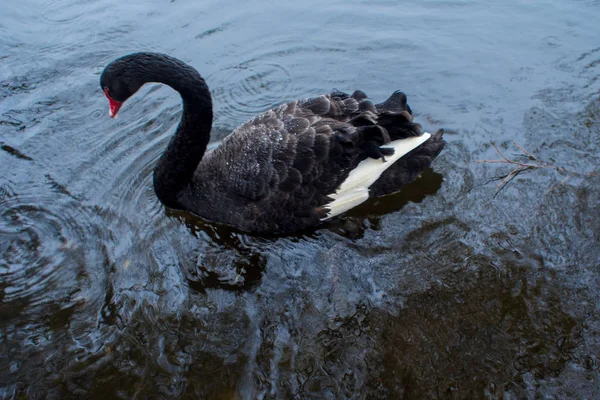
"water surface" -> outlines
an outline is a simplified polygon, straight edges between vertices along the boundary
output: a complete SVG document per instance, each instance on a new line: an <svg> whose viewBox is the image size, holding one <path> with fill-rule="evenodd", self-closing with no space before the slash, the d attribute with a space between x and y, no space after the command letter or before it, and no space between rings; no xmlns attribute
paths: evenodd
<svg viewBox="0 0 600 400"><path fill-rule="evenodd" d="M307 1L292 3L269 1L157 1L6 0L0 23L0 398L153 398L262 399L515 398L599 398L600 306L600 84L599 1L521 1ZM116 121L107 117L108 106L97 82L106 63L132 51L159 51L181 58L203 73L213 93L216 114L213 143L251 116L283 102L338 89L350 92L358 88L380 101L399 88L407 93L416 118L428 132L446 127L448 147L423 176L400 193L372 202L313 231L286 237L255 237L232 232L163 208L152 193L152 168L174 131L181 114L179 99L171 89L149 84L125 105ZM474 161L499 158L490 140L508 156L528 163L513 141L550 164L574 172L545 168L522 172L495 196L496 185L512 167Z"/></svg>

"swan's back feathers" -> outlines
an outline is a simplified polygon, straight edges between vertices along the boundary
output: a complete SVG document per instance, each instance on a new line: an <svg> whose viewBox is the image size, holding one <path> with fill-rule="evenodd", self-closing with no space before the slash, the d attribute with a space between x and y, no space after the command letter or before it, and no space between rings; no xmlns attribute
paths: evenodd
<svg viewBox="0 0 600 400"><path fill-rule="evenodd" d="M193 201L194 208L203 207L199 213L249 231L283 232L296 230L315 225L332 213L329 205L336 191L348 177L351 171L367 158L372 158L383 164L385 156L392 156L393 151L384 146L391 142L421 135L419 124L412 123L412 115L404 94L398 91L382 104L373 104L362 91L357 91L350 95L337 91L330 94L288 103L265 112L240 126L213 151L206 154L199 165L190 189L181 194L182 205ZM373 183L379 194L399 190L408 176L405 172L397 173L395 167L404 157L379 174L386 181ZM404 163L404 169L417 165L419 174L431 161L443 146L440 133L436 146L428 145L432 138L413 150L419 157L416 163ZM366 186L359 197L368 197L369 190ZM198 202L203 196L207 201Z"/></svg>

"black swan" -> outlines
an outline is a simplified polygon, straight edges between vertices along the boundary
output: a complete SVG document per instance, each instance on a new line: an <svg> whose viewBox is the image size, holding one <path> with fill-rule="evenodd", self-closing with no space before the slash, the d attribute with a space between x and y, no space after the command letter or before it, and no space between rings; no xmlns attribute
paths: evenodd
<svg viewBox="0 0 600 400"><path fill-rule="evenodd" d="M287 233L315 226L360 204L370 197L393 193L418 176L440 152L445 144L441 130L434 134L423 133L414 121L404 93L397 91L382 104L373 104L361 90L350 95L337 91L326 95L287 103L267 111L238 127L214 150L205 152L210 139L213 116L211 95L205 81L196 70L182 61L164 54L136 53L119 58L108 65L101 75L100 84L110 104L109 115L114 118L122 104L147 82L159 82L168 85L180 93L183 103L183 112L179 126L154 171L154 187L157 197L166 207L188 211L207 220L225 224L244 231L258 233Z"/></svg>

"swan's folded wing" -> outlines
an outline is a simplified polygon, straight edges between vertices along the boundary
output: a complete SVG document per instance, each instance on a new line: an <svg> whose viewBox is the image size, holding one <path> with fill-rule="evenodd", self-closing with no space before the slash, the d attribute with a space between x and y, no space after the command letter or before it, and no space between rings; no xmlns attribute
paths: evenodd
<svg viewBox="0 0 600 400"><path fill-rule="evenodd" d="M268 197L288 197L284 194L293 194L298 197L313 193L323 195L334 189L339 177L357 155L356 143L358 139L356 129L353 125L347 122L359 107L356 100L347 96L342 99L328 95L289 103L263 113L239 127L214 150L209 158L203 160L204 170L208 169L219 175L211 178L216 182L220 182L223 190L253 201L259 201ZM308 185L318 186L320 190L297 190ZM311 198L302 198L306 204L317 203Z"/></svg>

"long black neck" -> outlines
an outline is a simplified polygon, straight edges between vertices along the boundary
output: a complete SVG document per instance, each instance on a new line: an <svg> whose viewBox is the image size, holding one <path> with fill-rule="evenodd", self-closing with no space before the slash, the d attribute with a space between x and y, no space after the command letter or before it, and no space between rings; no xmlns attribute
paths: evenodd
<svg viewBox="0 0 600 400"><path fill-rule="evenodd" d="M196 70L183 62L165 55L153 55L151 62L146 63L141 69L146 76L141 77L147 82L161 82L171 87L180 93L183 103L183 114L175 135L171 139L167 148L161 157L154 171L154 188L157 196L164 205L173 208L180 208L177 196L191 181L195 171L206 150L209 141L213 117L212 102L210 92L204 80Z"/></svg>

